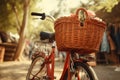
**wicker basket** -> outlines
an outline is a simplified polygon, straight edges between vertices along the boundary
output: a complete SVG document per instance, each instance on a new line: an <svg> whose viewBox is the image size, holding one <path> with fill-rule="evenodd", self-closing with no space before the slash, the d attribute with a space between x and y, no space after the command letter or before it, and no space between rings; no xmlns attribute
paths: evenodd
<svg viewBox="0 0 120 80"><path fill-rule="evenodd" d="M96 51L100 50L99 49L100 44L102 39L103 33L105 29L105 23L92 18L89 18L87 11L83 8L79 8L78 10L77 8L76 14L75 16L63 17L60 18L55 21L55 37L57 45L59 51L77 51L81 53L90 53ZM81 21L78 18L78 14L80 10L84 11L86 16L86 18L84 22L84 24L82 27L80 24Z"/></svg>

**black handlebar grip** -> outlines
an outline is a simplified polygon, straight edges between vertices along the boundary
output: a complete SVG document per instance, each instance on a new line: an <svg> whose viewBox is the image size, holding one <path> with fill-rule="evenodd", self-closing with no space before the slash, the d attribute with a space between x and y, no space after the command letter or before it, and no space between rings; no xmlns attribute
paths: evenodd
<svg viewBox="0 0 120 80"><path fill-rule="evenodd" d="M45 17L45 13L40 13L32 12L31 15L34 16L41 16L40 20L41 19L44 20L46 16Z"/></svg>

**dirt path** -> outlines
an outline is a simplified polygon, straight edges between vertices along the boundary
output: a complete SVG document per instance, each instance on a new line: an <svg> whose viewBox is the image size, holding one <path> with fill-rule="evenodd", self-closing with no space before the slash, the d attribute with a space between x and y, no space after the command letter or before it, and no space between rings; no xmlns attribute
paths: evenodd
<svg viewBox="0 0 120 80"><path fill-rule="evenodd" d="M26 61L24 62L5 62L1 64L0 65L0 77L1 79L0 80L17 80L15 79L20 80L25 80L25 75L26 77L27 70L29 66L30 62Z"/></svg>
<svg viewBox="0 0 120 80"><path fill-rule="evenodd" d="M22 62L8 62L0 63L0 80L25 80L26 78L27 71L29 67L30 63L30 61L26 61ZM114 71L115 67L116 66L106 65L96 65L98 66L94 67L95 71L96 72L99 79L100 80L120 80L120 72L116 72ZM55 80L59 80L59 78L60 78L63 66L63 63L59 62L56 63L55 72L55 76L57 76L57 79Z"/></svg>
<svg viewBox="0 0 120 80"><path fill-rule="evenodd" d="M23 62L8 62L0 63L0 80L25 80L26 78L27 71L31 62L29 61L25 61ZM59 78L61 74L63 65L56 64L60 67L55 67L55 72L56 70L55 75L56 76L57 76L56 80L59 80ZM62 64L61 62L60 64Z"/></svg>

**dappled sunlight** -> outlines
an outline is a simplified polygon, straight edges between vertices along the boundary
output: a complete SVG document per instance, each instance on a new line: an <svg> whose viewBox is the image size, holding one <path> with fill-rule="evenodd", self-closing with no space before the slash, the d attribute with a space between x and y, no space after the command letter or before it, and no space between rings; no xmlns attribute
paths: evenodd
<svg viewBox="0 0 120 80"><path fill-rule="evenodd" d="M17 62L19 61L7 61L9 62L0 63L0 77L1 79L0 80L17 80L15 79L20 80L25 80L26 77L25 77L27 73L28 68L31 62L32 61Z"/></svg>

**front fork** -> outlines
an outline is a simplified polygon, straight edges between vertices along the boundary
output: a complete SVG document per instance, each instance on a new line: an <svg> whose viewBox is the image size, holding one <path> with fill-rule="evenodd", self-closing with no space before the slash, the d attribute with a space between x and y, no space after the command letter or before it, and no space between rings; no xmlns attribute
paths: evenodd
<svg viewBox="0 0 120 80"><path fill-rule="evenodd" d="M61 78L59 79L62 80L71 80L70 77L71 79L70 70L70 53L68 52L66 56L65 63L64 62L64 67Z"/></svg>

